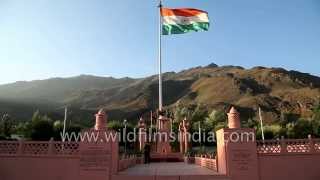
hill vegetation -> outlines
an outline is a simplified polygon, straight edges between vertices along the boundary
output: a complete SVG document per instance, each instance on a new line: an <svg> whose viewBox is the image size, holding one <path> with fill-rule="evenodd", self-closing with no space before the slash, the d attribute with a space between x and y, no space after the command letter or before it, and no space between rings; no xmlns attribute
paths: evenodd
<svg viewBox="0 0 320 180"><path fill-rule="evenodd" d="M184 116L189 116L197 110L206 112L190 118L206 121L216 115L212 112L225 113L232 104L237 107L241 113L243 124L247 126L256 124L258 107L262 107L264 121L270 130L279 134L282 128L290 129L292 127L288 123L296 122L300 119L310 122L320 117L315 117L315 110L320 103L320 78L309 74L277 68L256 67L248 69L236 66L225 66L219 67L213 63L205 67L198 67L185 70L177 73L169 72L164 74L164 103L168 113L178 121ZM33 113L38 110L52 119L59 120L63 118L63 106L69 106L69 118L72 124L78 124L82 126L92 126L94 112L101 107L107 109L110 120L121 120L125 118L134 122L141 116L150 117L149 112L156 109L158 105L158 84L157 75L139 79L127 78L118 79L110 77L100 77L85 75L69 78L57 78L25 82L18 82L0 86L0 114L9 113L14 123L31 121ZM217 122L212 122L214 126L223 126L219 119ZM177 111L184 111L190 113L178 115Z"/></svg>

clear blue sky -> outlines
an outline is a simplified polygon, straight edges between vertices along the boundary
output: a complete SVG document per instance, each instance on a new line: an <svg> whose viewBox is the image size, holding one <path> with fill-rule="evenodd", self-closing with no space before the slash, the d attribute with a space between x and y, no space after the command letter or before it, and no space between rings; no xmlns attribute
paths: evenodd
<svg viewBox="0 0 320 180"><path fill-rule="evenodd" d="M14 0L0 0L0 84L23 80L43 79L51 77L65 77L86 74L120 77L128 76L133 77L142 77L157 73L157 4L156 0ZM191 67L208 64L213 61L219 65L239 65L248 68L255 66L282 67L320 75L320 0L315 0L164 0L165 5L169 7L190 7L202 9L209 12L211 23L210 31L206 32L169 36L165 37L163 44L164 71L178 71Z"/></svg>

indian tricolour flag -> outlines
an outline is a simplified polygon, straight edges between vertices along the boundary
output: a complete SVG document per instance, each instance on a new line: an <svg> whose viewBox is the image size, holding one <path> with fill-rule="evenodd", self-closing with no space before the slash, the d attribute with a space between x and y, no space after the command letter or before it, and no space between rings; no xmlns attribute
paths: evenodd
<svg viewBox="0 0 320 180"><path fill-rule="evenodd" d="M186 33L192 31L200 31L202 30L207 31L209 28L209 22L208 13L204 11L196 9L187 8L175 9L161 8L162 24L162 35L179 34Z"/></svg>

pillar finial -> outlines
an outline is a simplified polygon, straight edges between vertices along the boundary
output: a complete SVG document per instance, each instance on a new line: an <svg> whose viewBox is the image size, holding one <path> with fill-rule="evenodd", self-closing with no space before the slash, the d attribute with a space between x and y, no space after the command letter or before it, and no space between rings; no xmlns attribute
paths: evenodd
<svg viewBox="0 0 320 180"><path fill-rule="evenodd" d="M96 119L94 129L97 130L102 130L106 129L107 117L106 113L104 109L100 109L97 114L95 114Z"/></svg>
<svg viewBox="0 0 320 180"><path fill-rule="evenodd" d="M138 127L141 128L145 128L145 126L146 126L143 118L141 116L138 123Z"/></svg>
<svg viewBox="0 0 320 180"><path fill-rule="evenodd" d="M228 127L231 128L239 128L241 127L240 122L240 114L236 109L234 106L232 106L229 112L228 114L227 112L228 118Z"/></svg>

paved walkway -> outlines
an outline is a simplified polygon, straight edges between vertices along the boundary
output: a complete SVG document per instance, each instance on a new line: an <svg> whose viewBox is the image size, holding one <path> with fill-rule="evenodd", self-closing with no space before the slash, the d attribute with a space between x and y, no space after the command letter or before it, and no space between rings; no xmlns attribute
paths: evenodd
<svg viewBox="0 0 320 180"><path fill-rule="evenodd" d="M118 173L120 175L126 175L151 176L161 176L166 175L164 176L171 175L218 175L218 172L193 164L189 164L182 162L176 162L172 163L157 163L143 164L139 164L125 170Z"/></svg>

